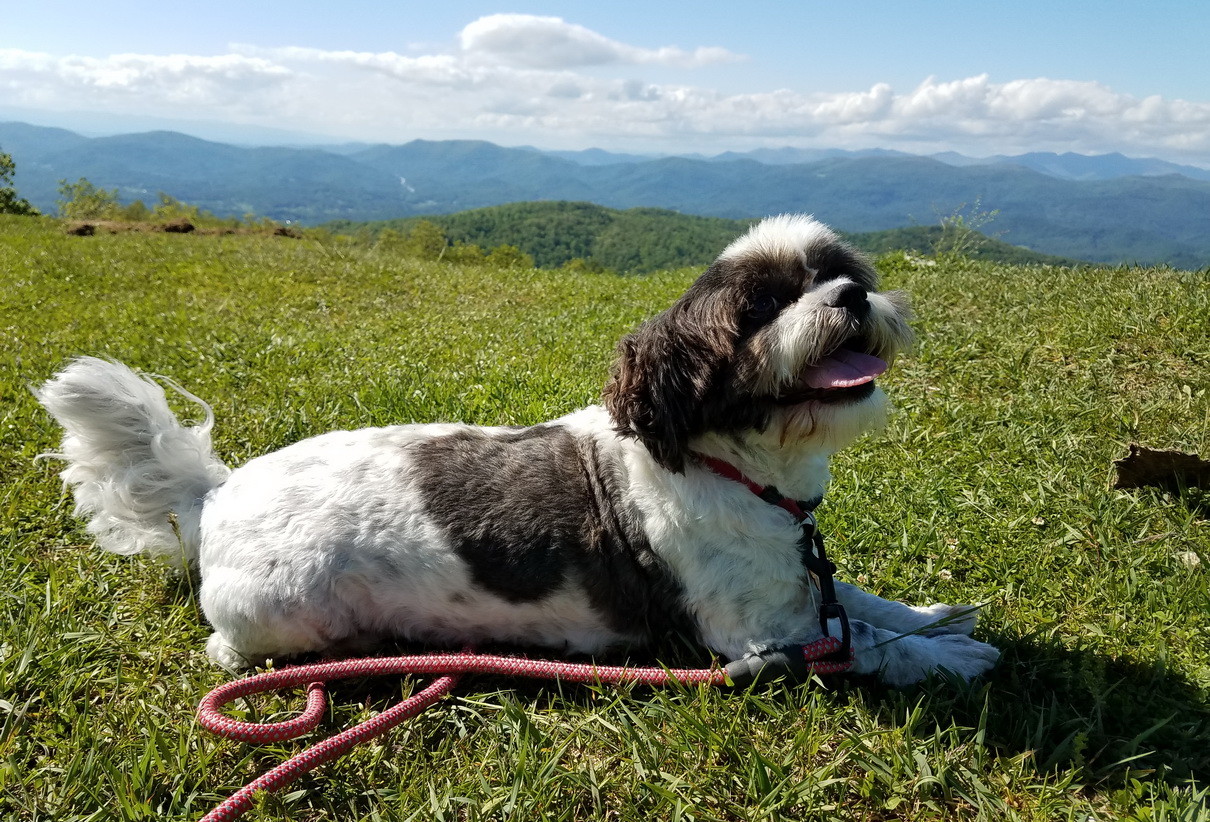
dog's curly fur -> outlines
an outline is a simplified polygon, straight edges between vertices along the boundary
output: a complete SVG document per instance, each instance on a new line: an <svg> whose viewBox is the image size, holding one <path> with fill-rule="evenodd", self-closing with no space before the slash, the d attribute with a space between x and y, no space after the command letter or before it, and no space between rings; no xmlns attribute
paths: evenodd
<svg viewBox="0 0 1210 822"><path fill-rule="evenodd" d="M115 362L81 357L44 385L37 396L65 428L63 477L103 549L172 557L201 571L201 605L214 630L207 651L221 665L240 668L272 657L315 651L333 653L386 637L416 638L453 644L504 641L589 653L682 629L728 659L819 638L817 595L799 559L799 527L791 516L701 465L704 455L727 460L753 479L798 499L819 498L826 489L829 456L883 420L886 401L873 379L910 339L904 296L878 292L871 265L823 225L800 215L765 219L729 246L678 301L622 340L603 403L530 428L486 428L452 424L407 425L328 433L253 460L232 473L210 450L210 409L202 426L183 428L169 411L161 386ZM839 584L838 595L851 616L856 672L877 672L892 685L913 682L942 667L968 678L988 670L999 656L993 647L969 638L973 616L884 644L962 612L950 606L909 607Z"/></svg>

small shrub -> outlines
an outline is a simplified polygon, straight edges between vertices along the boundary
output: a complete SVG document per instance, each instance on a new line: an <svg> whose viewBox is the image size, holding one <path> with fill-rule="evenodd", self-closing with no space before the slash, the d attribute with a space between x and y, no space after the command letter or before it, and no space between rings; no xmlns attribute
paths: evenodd
<svg viewBox="0 0 1210 822"><path fill-rule="evenodd" d="M935 242L934 249L936 256L951 259L974 258L990 238L984 229L993 222L999 214L999 210L983 210L980 198L976 198L974 204L969 206L964 203L949 215L941 218L942 236Z"/></svg>
<svg viewBox="0 0 1210 822"><path fill-rule="evenodd" d="M406 254L426 260L435 260L443 257L449 244L448 239L440 227L430 221L422 220L413 226L402 243L402 249Z"/></svg>
<svg viewBox="0 0 1210 822"><path fill-rule="evenodd" d="M119 202L117 189L108 190L97 187L83 176L74 184L65 179L60 180L58 190L60 196L57 200L59 215L65 219L82 220L96 220L115 219L121 217L121 207Z"/></svg>
<svg viewBox="0 0 1210 822"><path fill-rule="evenodd" d="M533 268L535 264L534 258L530 255L523 252L514 245L502 245L495 248L487 255L486 260L489 264L508 269L521 268Z"/></svg>
<svg viewBox="0 0 1210 822"><path fill-rule="evenodd" d="M15 165L10 154L0 153L0 214L10 214L35 216L40 213L26 200L18 196L12 184L12 177L15 172Z"/></svg>

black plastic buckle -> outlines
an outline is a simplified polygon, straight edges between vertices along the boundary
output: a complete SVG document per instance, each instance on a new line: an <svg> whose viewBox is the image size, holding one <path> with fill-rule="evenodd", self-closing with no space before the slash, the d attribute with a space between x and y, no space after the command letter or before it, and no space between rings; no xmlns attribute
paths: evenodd
<svg viewBox="0 0 1210 822"><path fill-rule="evenodd" d="M820 658L829 661L847 661L851 654L851 631L847 614L843 606L838 601L824 602L820 607L820 624L824 636L831 636L828 624L829 619L838 619L841 626L841 647L832 653Z"/></svg>
<svg viewBox="0 0 1210 822"><path fill-rule="evenodd" d="M763 488L759 494L759 498L772 505L780 505L784 497L776 487L771 485Z"/></svg>
<svg viewBox="0 0 1210 822"><path fill-rule="evenodd" d="M807 519L800 523L804 538L800 544L800 550L804 567L818 578L821 590L826 588L825 597L833 590L832 579L837 571L837 567L827 557L823 544L823 537L811 520Z"/></svg>

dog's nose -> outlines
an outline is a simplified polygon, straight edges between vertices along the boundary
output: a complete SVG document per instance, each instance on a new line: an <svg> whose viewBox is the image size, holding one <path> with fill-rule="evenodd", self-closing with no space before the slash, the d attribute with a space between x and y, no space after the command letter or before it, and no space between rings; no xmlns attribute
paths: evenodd
<svg viewBox="0 0 1210 822"><path fill-rule="evenodd" d="M830 292L825 299L825 305L835 308L843 308L859 314L868 309L867 297L865 289L858 285L852 283L848 283Z"/></svg>

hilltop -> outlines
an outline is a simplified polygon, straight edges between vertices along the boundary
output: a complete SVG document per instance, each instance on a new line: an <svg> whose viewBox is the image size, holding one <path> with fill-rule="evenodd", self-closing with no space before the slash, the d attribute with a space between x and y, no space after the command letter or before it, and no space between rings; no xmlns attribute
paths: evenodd
<svg viewBox="0 0 1210 822"><path fill-rule="evenodd" d="M1107 467L1133 441L1205 454L1210 383L1210 293L1204 275L1163 268L1052 268L941 258L931 266L894 254L878 262L886 285L911 294L919 342L880 381L897 405L886 430L839 454L820 516L840 578L910 602L985 603L977 631L1005 654L985 680L963 687L942 678L905 690L883 688L862 677L740 689L516 685L501 678L467 677L457 698L308 777L306 790L258 798L260 819L383 819L498 817L595 821L670 817L673 803L715 819L1201 820L1210 806L1210 689L1204 648L1210 629L1210 542L1204 491L1110 490ZM284 752L218 742L189 716L200 695L228 677L208 662L194 585L144 561L98 552L64 495L55 460L62 434L29 390L81 353L113 358L168 378L212 404L216 453L231 466L326 431L434 420L531 426L598 400L619 338L675 300L699 273L693 268L632 277L410 257L375 244L258 234L125 233L70 237L55 220L0 215L0 387L5 424L0 427L0 574L5 592L0 630L5 762L0 768L0 819L152 819L191 822ZM333 734L386 709L417 682L393 680L335 688L324 731ZM712 661L694 642L597 658L603 663L700 667ZM302 694L261 699L246 712L269 717L297 712ZM199 423L200 409L170 390L177 411Z"/></svg>

